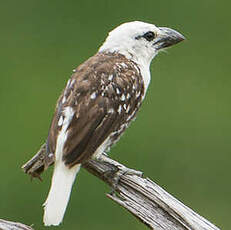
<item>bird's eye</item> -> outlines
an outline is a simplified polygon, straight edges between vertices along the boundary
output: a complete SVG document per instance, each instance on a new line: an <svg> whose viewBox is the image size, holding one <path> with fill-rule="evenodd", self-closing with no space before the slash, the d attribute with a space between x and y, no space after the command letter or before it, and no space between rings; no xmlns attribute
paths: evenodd
<svg viewBox="0 0 231 230"><path fill-rule="evenodd" d="M155 33L151 31L147 32L142 36L148 41L152 41L155 37Z"/></svg>

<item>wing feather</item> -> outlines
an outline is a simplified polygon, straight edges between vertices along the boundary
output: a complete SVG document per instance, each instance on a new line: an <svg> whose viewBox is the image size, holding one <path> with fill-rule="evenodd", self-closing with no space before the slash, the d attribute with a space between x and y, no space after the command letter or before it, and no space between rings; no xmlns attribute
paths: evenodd
<svg viewBox="0 0 231 230"><path fill-rule="evenodd" d="M63 161L70 167L78 163L82 163L93 155L100 146L104 143L107 138L112 137L111 143L115 139L119 137L135 114L138 108L137 104L142 101L142 97L144 93L144 89L141 74L137 72L137 68L133 68L134 63L130 62L122 56L108 55L106 61L103 55L96 55L83 64L78 67L76 72L68 82L66 87L62 95L58 101L56 110L50 130L47 143L49 151L55 152L55 147L58 134L61 128L58 124L61 116L62 118L64 109L69 106L74 110L74 115L69 125L67 138L63 150ZM139 97L136 96L138 91ZM108 144L110 148L110 140Z"/></svg>

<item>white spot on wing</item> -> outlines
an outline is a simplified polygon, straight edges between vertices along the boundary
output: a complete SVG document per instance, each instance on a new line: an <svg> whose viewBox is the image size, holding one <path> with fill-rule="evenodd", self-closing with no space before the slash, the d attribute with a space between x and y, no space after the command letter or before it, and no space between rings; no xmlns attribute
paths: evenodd
<svg viewBox="0 0 231 230"><path fill-rule="evenodd" d="M101 79L101 84L104 85L105 83L103 79Z"/></svg>
<svg viewBox="0 0 231 230"><path fill-rule="evenodd" d="M101 85L101 88L99 89L104 90L105 89L105 85Z"/></svg>
<svg viewBox="0 0 231 230"><path fill-rule="evenodd" d="M120 98L122 102L123 101L125 100L125 95L123 93Z"/></svg>
<svg viewBox="0 0 231 230"><path fill-rule="evenodd" d="M125 124L122 124L119 129L118 132L119 133L124 130L124 128L128 127L127 126L126 122Z"/></svg>
<svg viewBox="0 0 231 230"><path fill-rule="evenodd" d="M54 157L53 156L53 153L51 153L47 156L50 158Z"/></svg>
<svg viewBox="0 0 231 230"><path fill-rule="evenodd" d="M123 107L126 111L127 108L127 105L125 104L124 103Z"/></svg>
<svg viewBox="0 0 231 230"><path fill-rule="evenodd" d="M129 104L126 110L126 113L128 113L130 109L130 105Z"/></svg>
<svg viewBox="0 0 231 230"><path fill-rule="evenodd" d="M69 126L69 123L71 120L74 114L74 109L73 111L72 107L69 106L65 108L64 111L64 116L65 118L63 122L63 125L67 125L68 124Z"/></svg>
<svg viewBox="0 0 231 230"><path fill-rule="evenodd" d="M136 95L136 99L137 98L140 96L141 92L140 90Z"/></svg>
<svg viewBox="0 0 231 230"><path fill-rule="evenodd" d="M120 114L122 110L122 106L120 104L119 107L117 111L119 114Z"/></svg>
<svg viewBox="0 0 231 230"><path fill-rule="evenodd" d="M121 92L119 88L116 88L116 93L118 94L122 93Z"/></svg>
<svg viewBox="0 0 231 230"><path fill-rule="evenodd" d="M112 108L111 107L108 111L108 113L112 113L110 114L114 113L114 109Z"/></svg>
<svg viewBox="0 0 231 230"><path fill-rule="evenodd" d="M124 63L119 64L124 68L127 68L127 65Z"/></svg>
<svg viewBox="0 0 231 230"><path fill-rule="evenodd" d="M113 75L111 75L113 74L109 75L108 79L110 82L113 78Z"/></svg>
<svg viewBox="0 0 231 230"><path fill-rule="evenodd" d="M127 97L128 100L131 96L128 92Z"/></svg>
<svg viewBox="0 0 231 230"><path fill-rule="evenodd" d="M131 119L134 115L136 111L137 110L134 110L131 115L127 117L127 121L131 120Z"/></svg>
<svg viewBox="0 0 231 230"><path fill-rule="evenodd" d="M62 103L65 103L66 101L66 96L63 96Z"/></svg>
<svg viewBox="0 0 231 230"><path fill-rule="evenodd" d="M58 126L62 126L63 122L64 121L63 116L60 116L58 123Z"/></svg>
<svg viewBox="0 0 231 230"><path fill-rule="evenodd" d="M137 72L138 74L140 72L137 66L135 65L133 65Z"/></svg>
<svg viewBox="0 0 231 230"><path fill-rule="evenodd" d="M93 92L90 97L91 99L95 99L96 97L96 92Z"/></svg>
<svg viewBox="0 0 231 230"><path fill-rule="evenodd" d="M69 79L67 83L67 87L69 87L70 81L72 79Z"/></svg>
<svg viewBox="0 0 231 230"><path fill-rule="evenodd" d="M75 79L73 79L70 84L70 86L73 86L74 82L75 84Z"/></svg>

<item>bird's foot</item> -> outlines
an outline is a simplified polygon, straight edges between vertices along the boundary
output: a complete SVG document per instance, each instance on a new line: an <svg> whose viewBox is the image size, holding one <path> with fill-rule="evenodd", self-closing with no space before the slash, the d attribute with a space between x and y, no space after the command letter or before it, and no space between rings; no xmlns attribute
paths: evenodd
<svg viewBox="0 0 231 230"><path fill-rule="evenodd" d="M103 153L100 157L97 158L98 161L101 162L105 163L109 165L109 169L106 171L105 171L104 175L106 178L110 178L111 182L112 190L110 194L114 194L119 184L121 177L128 175L135 175L141 177L143 176L143 172L128 168L121 164L115 161L108 157L107 156L107 155Z"/></svg>
<svg viewBox="0 0 231 230"><path fill-rule="evenodd" d="M131 175L131 176L135 175L136 176L141 177L143 176L143 172L139 171L120 165L121 166L117 166L118 170L115 174L114 172L112 184L112 191L109 193L112 195L115 193L119 184L119 182L123 176Z"/></svg>

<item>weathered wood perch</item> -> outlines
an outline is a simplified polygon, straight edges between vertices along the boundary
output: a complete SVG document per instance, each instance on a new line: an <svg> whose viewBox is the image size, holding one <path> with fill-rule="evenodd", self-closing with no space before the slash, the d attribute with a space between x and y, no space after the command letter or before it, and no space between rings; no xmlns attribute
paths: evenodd
<svg viewBox="0 0 231 230"><path fill-rule="evenodd" d="M9 221L4 220L0 219L0 230L33 230L32 228L28 226L21 223Z"/></svg>
<svg viewBox="0 0 231 230"><path fill-rule="evenodd" d="M107 162L102 162L90 160L83 165L85 169L99 178L115 189L116 193L107 194L108 197L121 205L151 229L160 230L220 230L217 227L186 206L164 190L150 179L141 177L136 175L122 174L127 168L121 164L107 157ZM23 171L33 177L40 177L40 175L45 169L43 160L45 153L45 145L43 145L37 154L22 167ZM121 171L121 175L115 186L115 182L118 177L117 176ZM50 165L54 163L51 161Z"/></svg>

